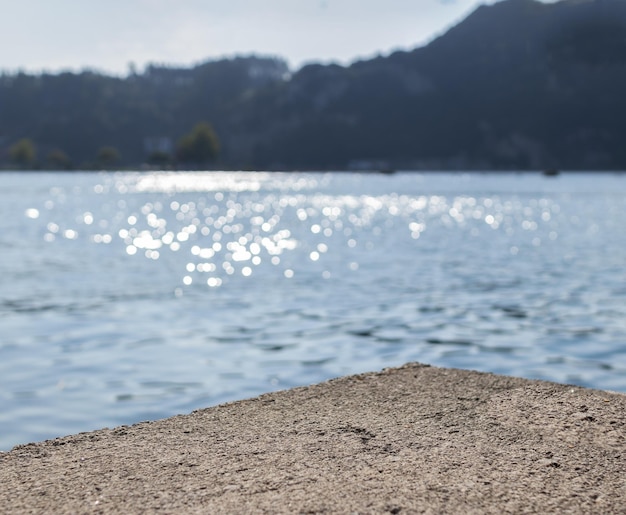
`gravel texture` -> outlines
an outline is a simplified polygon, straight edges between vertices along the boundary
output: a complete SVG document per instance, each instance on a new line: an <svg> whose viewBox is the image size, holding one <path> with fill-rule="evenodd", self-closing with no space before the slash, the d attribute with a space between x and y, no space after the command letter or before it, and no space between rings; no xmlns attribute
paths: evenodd
<svg viewBox="0 0 626 515"><path fill-rule="evenodd" d="M428 513L626 513L626 395L469 371L409 364L399 368L337 379L321 384L268 394L163 420L69 436L40 443L17 446L8 453L0 453L0 513L78 514L83 513Z"/></svg>

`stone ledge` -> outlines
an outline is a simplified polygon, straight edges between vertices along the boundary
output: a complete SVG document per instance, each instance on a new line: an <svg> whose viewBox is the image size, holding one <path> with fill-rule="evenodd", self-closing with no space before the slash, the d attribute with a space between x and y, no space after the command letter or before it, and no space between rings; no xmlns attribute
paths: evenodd
<svg viewBox="0 0 626 515"><path fill-rule="evenodd" d="M399 368L341 378L313 386L272 393L163 420L69 436L44 442L18 446L0 456L0 511L7 513L502 513L621 513L626 505L626 395L576 387L468 371L409 364Z"/></svg>

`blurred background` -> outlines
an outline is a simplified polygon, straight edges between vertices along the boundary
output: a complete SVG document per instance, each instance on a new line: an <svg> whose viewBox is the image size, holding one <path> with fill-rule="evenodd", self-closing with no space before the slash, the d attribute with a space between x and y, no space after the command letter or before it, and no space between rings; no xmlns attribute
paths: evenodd
<svg viewBox="0 0 626 515"><path fill-rule="evenodd" d="M100 169L150 167L181 169L342 169L501 170L539 169L618 170L626 167L625 122L626 52L626 4L619 0L565 0L554 3L525 0L481 4L474 0L394 0L385 3L353 0L199 2L169 2L154 0L117 1L97 6L66 0L50 3L32 0L6 5L0 47L0 165L6 168Z"/></svg>
<svg viewBox="0 0 626 515"><path fill-rule="evenodd" d="M164 417L271 391L414 361L557 381L626 392L626 182L626 3L622 0L506 0L481 4L474 0L313 0L218 1L115 0L99 5L76 0L0 2L0 422L0 448L70 433Z"/></svg>

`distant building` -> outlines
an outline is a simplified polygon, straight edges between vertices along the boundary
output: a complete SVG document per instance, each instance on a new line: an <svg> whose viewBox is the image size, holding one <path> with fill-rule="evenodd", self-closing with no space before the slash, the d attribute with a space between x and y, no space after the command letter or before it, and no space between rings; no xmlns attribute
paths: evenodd
<svg viewBox="0 0 626 515"><path fill-rule="evenodd" d="M158 136L156 137L148 137L144 138L144 153L148 156L158 153L167 154L171 155L173 153L174 147L173 143L171 138L163 136Z"/></svg>

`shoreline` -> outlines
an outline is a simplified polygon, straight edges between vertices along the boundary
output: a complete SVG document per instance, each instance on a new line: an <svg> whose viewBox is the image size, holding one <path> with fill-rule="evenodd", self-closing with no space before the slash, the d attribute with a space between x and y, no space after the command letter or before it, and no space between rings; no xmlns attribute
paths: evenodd
<svg viewBox="0 0 626 515"><path fill-rule="evenodd" d="M399 168L391 170L337 168L272 168L244 169L235 167L231 168L189 169L167 169L155 167L131 166L132 167L93 169L85 168L63 169L40 168L36 169L0 168L0 173L15 174L66 174L135 173L271 173L281 174L290 173L323 174L329 173L348 174L377 175L413 174L417 175L424 174L432 175L441 174L468 174L491 175L540 175L551 177L562 175L590 174L607 175L626 175L626 169L619 168L611 169L571 169L567 168L559 170L522 168L518 169L480 168Z"/></svg>
<svg viewBox="0 0 626 515"><path fill-rule="evenodd" d="M397 368L340 378L314 385L271 393L157 421L73 435L38 443L15 446L10 452L0 452L0 506L5 513L433 513L567 512L572 513L622 512L626 503L626 394L464 370L439 368L413 363Z"/></svg>

